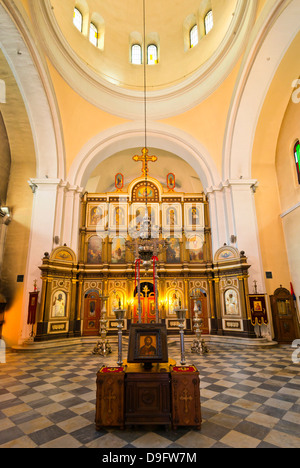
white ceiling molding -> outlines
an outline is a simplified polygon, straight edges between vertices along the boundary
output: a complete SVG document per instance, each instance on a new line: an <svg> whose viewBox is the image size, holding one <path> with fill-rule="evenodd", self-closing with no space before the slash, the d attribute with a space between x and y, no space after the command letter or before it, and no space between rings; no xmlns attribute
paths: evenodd
<svg viewBox="0 0 300 468"><path fill-rule="evenodd" d="M144 98L144 92L126 89L110 83L90 68L73 50L64 37L56 21L50 0L37 1L29 0L33 21L41 42L55 67L71 87L89 102L107 112L123 118L138 120L143 112ZM153 120L170 117L186 111L200 103L216 90L232 70L239 58L248 40L250 32L253 27L257 10L257 0L237 0L237 7L228 31L222 42L210 59L193 74L179 84L156 91L151 91L147 93L148 118Z"/></svg>
<svg viewBox="0 0 300 468"><path fill-rule="evenodd" d="M223 180L230 179L251 178L252 162L252 154L255 134L260 113L270 86L278 68L286 52L300 29L299 19L300 15L300 0L268 0L253 31L241 68L240 74L233 97L225 134L223 153ZM290 99L292 90L290 82L288 95Z"/></svg>

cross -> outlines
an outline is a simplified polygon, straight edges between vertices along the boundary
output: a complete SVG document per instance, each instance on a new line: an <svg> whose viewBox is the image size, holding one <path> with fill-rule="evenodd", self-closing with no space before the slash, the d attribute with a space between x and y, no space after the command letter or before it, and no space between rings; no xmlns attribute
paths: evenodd
<svg viewBox="0 0 300 468"><path fill-rule="evenodd" d="M190 396L188 396L188 392L186 388L180 397L180 401L184 401L184 407L185 407L184 411L187 415L188 411L188 402L193 400L194 399Z"/></svg>
<svg viewBox="0 0 300 468"><path fill-rule="evenodd" d="M108 402L108 413L112 413L112 409L111 405L112 401L115 401L117 396L113 395L112 390L110 390L109 395L103 398L105 399L103 400L107 400Z"/></svg>
<svg viewBox="0 0 300 468"><path fill-rule="evenodd" d="M145 294L145 297L149 297L147 295L150 290L149 289L147 285L146 285L143 290Z"/></svg>
<svg viewBox="0 0 300 468"><path fill-rule="evenodd" d="M147 148L143 148L142 151L142 156L135 155L132 159L136 162L141 162L143 163L142 172L145 175L143 176L147 176L149 171L148 164L150 162L156 162L158 158L155 156L149 156L148 153L149 152Z"/></svg>

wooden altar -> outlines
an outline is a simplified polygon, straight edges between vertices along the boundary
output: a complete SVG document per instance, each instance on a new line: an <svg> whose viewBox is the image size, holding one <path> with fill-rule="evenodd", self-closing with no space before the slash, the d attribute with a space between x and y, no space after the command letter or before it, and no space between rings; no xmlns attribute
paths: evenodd
<svg viewBox="0 0 300 468"><path fill-rule="evenodd" d="M195 366L177 367L171 359L167 364L154 364L151 370L145 371L142 364L126 364L122 367L103 367L97 372L96 416L95 421L97 430L107 427L119 427L123 430L126 426L137 425L163 425L167 427L171 426L175 431L178 426L190 426L200 430L201 426L200 381L199 373Z"/></svg>

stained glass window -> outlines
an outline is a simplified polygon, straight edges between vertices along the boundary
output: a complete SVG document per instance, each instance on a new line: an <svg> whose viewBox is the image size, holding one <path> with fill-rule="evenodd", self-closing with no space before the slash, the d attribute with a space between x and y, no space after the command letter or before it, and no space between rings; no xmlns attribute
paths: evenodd
<svg viewBox="0 0 300 468"><path fill-rule="evenodd" d="M199 26L195 25L191 28L190 33L190 46L191 48L195 47L198 43L198 27Z"/></svg>
<svg viewBox="0 0 300 468"><path fill-rule="evenodd" d="M83 21L83 17L80 11L76 8L74 10L73 23L77 29L81 32L82 32Z"/></svg>
<svg viewBox="0 0 300 468"><path fill-rule="evenodd" d="M214 24L213 17L213 13L211 9L206 15L204 20L205 26L205 34L208 34L213 28Z"/></svg>
<svg viewBox="0 0 300 468"><path fill-rule="evenodd" d="M152 44L147 47L148 56L148 64L150 64L150 65L158 63L158 55L157 46L153 44Z"/></svg>
<svg viewBox="0 0 300 468"><path fill-rule="evenodd" d="M138 44L134 44L131 48L131 60L132 64L134 64L138 65L142 64L142 47Z"/></svg>
<svg viewBox="0 0 300 468"><path fill-rule="evenodd" d="M297 175L298 179L298 183L300 184L300 144L299 140L298 140L295 145L294 149L294 153L296 166Z"/></svg>
<svg viewBox="0 0 300 468"><path fill-rule="evenodd" d="M90 30L89 39L92 44L97 47L98 45L98 30L96 26L92 23L90 23Z"/></svg>

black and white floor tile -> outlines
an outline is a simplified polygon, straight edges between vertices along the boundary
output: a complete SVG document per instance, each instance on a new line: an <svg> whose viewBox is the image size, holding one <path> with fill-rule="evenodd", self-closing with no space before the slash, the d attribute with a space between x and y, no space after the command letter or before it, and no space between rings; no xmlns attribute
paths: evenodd
<svg viewBox="0 0 300 468"><path fill-rule="evenodd" d="M289 345L272 348L245 348L213 344L209 345L209 355L197 355L190 353L188 345L186 354L187 364L195 364L201 373L201 401L203 422L201 431L182 428L175 431L157 427L140 427L125 430L115 429L103 430L98 433L95 429L96 373L103 364L115 366L118 356L117 349L113 349L113 353L105 358L92 354L93 346L85 344L66 348L49 349L31 353L7 352L5 364L0 364L0 448L95 448L106 449L141 448L145 449L206 448L300 448L300 365L292 362L292 349ZM180 363L179 344L172 342L169 349L169 357Z"/></svg>

